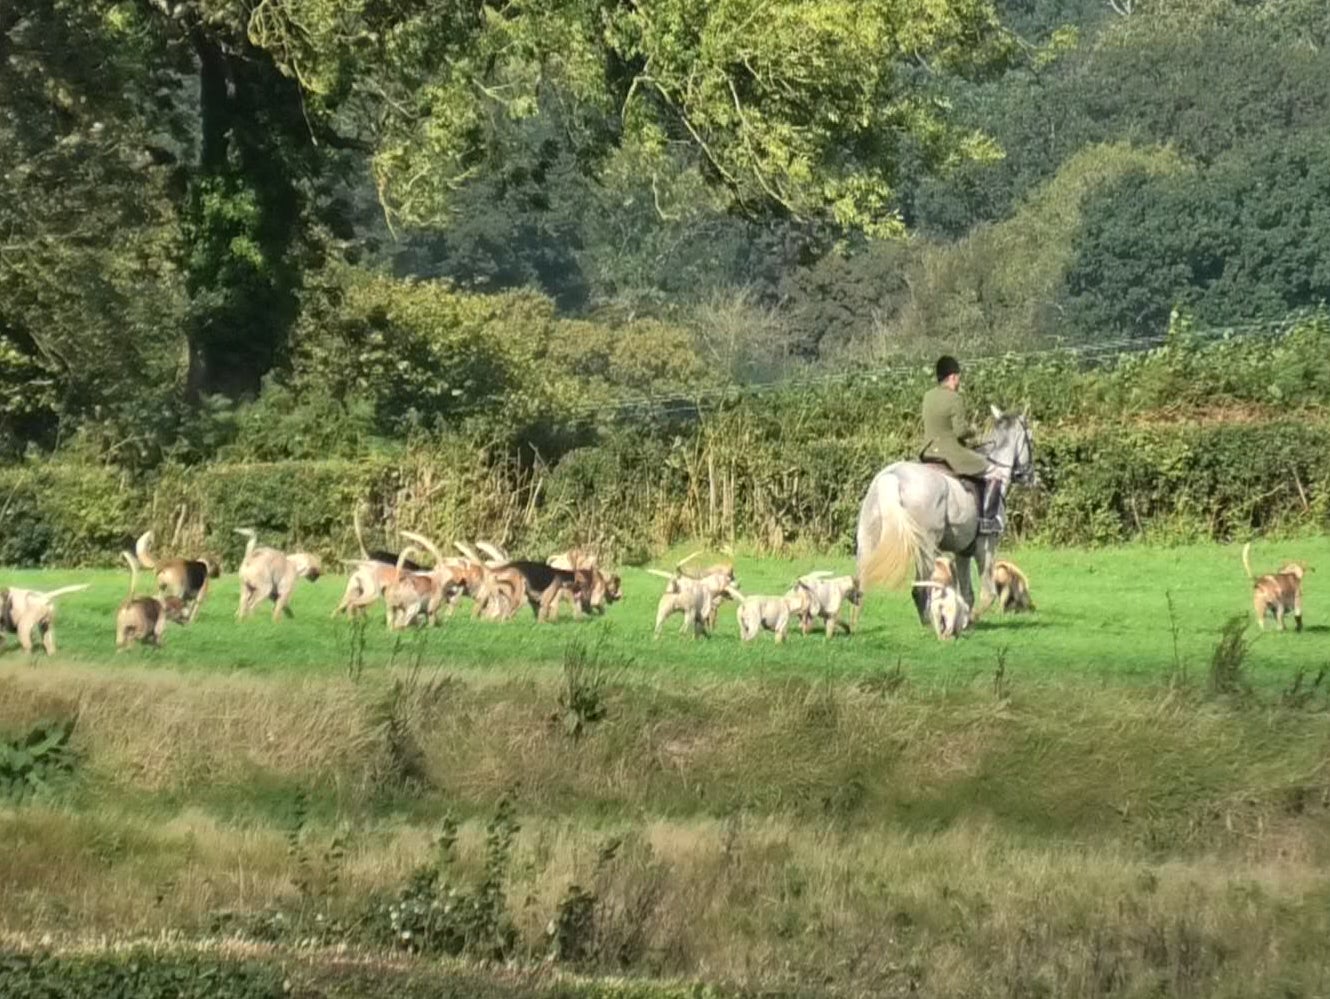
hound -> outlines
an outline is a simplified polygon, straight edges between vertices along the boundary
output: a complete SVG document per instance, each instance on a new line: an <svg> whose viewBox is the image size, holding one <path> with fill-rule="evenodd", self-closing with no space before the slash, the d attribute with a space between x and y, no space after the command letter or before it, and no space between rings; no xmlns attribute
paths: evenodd
<svg viewBox="0 0 1330 999"><path fill-rule="evenodd" d="M554 568L569 571L574 571L580 569L593 569L598 567L598 561L596 555L587 549L574 548L547 558L547 564Z"/></svg>
<svg viewBox="0 0 1330 999"><path fill-rule="evenodd" d="M848 575L832 576L830 572L818 571L800 577L799 582L807 588L810 594L809 606L801 613L801 631L805 636L811 631L813 617L821 618L825 623L825 635L830 640L841 626L849 635L857 626L863 595L857 577ZM848 624L840 618L843 605L848 602L851 606L851 618Z"/></svg>
<svg viewBox="0 0 1330 999"><path fill-rule="evenodd" d="M477 545L492 554L488 560L479 556L470 546L454 540L454 547L465 556L461 566L456 570L461 587L450 597L448 616L452 615L455 604L463 593L473 599L472 619L509 620L526 599L525 580L517 573L496 573L491 567L492 563L506 560L506 556L493 546L478 541Z"/></svg>
<svg viewBox="0 0 1330 999"><path fill-rule="evenodd" d="M647 572L669 579L690 580L703 586L711 592L714 598L709 602L710 609L705 623L708 631L714 631L721 596L727 588L733 587L737 590L737 582L733 565L729 563L719 563L706 568L695 574L687 572L683 567L701 552L693 552L676 564L674 575L650 568Z"/></svg>
<svg viewBox="0 0 1330 999"><path fill-rule="evenodd" d="M133 642L138 641L159 647L167 620L184 625L189 619L185 603L177 596L136 596L138 565L138 560L128 552L121 552L129 566L131 575L128 594L117 610L116 619L116 649L123 652Z"/></svg>
<svg viewBox="0 0 1330 999"><path fill-rule="evenodd" d="M812 593L806 584L800 581L782 596L750 596L743 599L735 610L741 638L745 642L751 642L763 629L773 631L776 643L784 643L791 620L810 613L813 603Z"/></svg>
<svg viewBox="0 0 1330 999"><path fill-rule="evenodd" d="M343 559L343 563L352 569L341 599L330 615L333 619L344 612L348 618L359 616L381 597L385 588L395 582L399 571L395 565L371 559Z"/></svg>
<svg viewBox="0 0 1330 999"><path fill-rule="evenodd" d="M1010 610L1017 612L1031 612L1037 610L1031 598L1027 576L1014 564L1007 560L999 560L994 563L993 580L996 591L996 600L1000 614Z"/></svg>
<svg viewBox="0 0 1330 999"><path fill-rule="evenodd" d="M43 647L48 656L56 653L57 649L55 637L55 600L62 596L87 589L90 584L78 584L47 591L40 591L13 587L0 589L0 634L15 634L22 649L28 653L33 653L33 631L40 631Z"/></svg>
<svg viewBox="0 0 1330 999"><path fill-rule="evenodd" d="M422 535L403 530L403 537L420 545L434 558L432 569L406 573L403 568L407 562L406 553L416 549L405 549L397 564L397 577L385 590L385 602L388 607L390 628L401 629L422 615L430 625L437 625L439 611L444 602L448 602L450 615L458 597L466 587L469 559L445 557L431 540Z"/></svg>
<svg viewBox="0 0 1330 999"><path fill-rule="evenodd" d="M486 565L493 581L507 581L515 591L522 591L538 622L545 622L557 617L558 600L567 597L573 604L575 618L581 618L584 608L590 601L596 578L594 573L587 569L574 570L557 568L545 562L511 559L500 549L484 542L478 542L476 546L492 558Z"/></svg>
<svg viewBox="0 0 1330 999"><path fill-rule="evenodd" d="M180 599L187 609L187 621L193 622L207 593L209 579L217 579L221 573L221 563L208 558L194 559L173 558L159 564L149 549L153 539L153 531L149 530L141 535L135 542L135 553L138 563L147 569L156 569L156 580L159 592Z"/></svg>
<svg viewBox="0 0 1330 999"><path fill-rule="evenodd" d="M677 564L674 574L652 569L646 570L669 581L658 603L654 636L659 639L666 619L675 613L683 613L684 619L680 634L685 633L691 625L695 637L709 634L714 629L719 603L726 598L742 601L743 595L739 592L732 565L717 565L698 576L686 575L681 567L694 556L695 552Z"/></svg>
<svg viewBox="0 0 1330 999"><path fill-rule="evenodd" d="M586 570L592 574L592 583L584 610L602 616L609 605L622 599L622 581L619 573L606 573L597 567L593 566Z"/></svg>
<svg viewBox="0 0 1330 999"><path fill-rule="evenodd" d="M423 615L430 619L429 606L435 589L434 580L426 573L405 572L403 568L409 554L416 553L416 549L407 545L400 554L397 566L397 578L385 588L383 596L388 617L388 627L392 630L400 630L415 622L417 618Z"/></svg>
<svg viewBox="0 0 1330 999"><path fill-rule="evenodd" d="M256 545L256 533L251 529L234 529L247 539L245 554L238 571L241 584L238 608L236 614L237 620L248 617L262 600L271 599L274 603L273 620L277 622L283 614L291 617L290 602L296 581L302 578L315 582L322 573L322 564L317 555L302 552L287 554L270 547Z"/></svg>
<svg viewBox="0 0 1330 999"><path fill-rule="evenodd" d="M1251 569L1249 558L1250 543L1246 543L1242 552L1242 559L1245 570L1254 587L1253 604L1259 628L1264 631L1266 615L1273 614L1280 630L1286 630L1283 616L1290 610L1295 618L1295 627L1298 632L1302 632L1302 581L1307 568L1303 563L1290 561L1284 564L1278 573L1255 576Z"/></svg>
<svg viewBox="0 0 1330 999"><path fill-rule="evenodd" d="M424 571L422 566L407 558L398 568L399 554L383 550L368 550L364 542L360 518L360 509L358 505L353 512L353 525L360 555L360 559L344 559L343 563L352 567L342 598L331 614L334 618L343 612L349 617L357 616L379 599L387 587L396 582L403 571L414 572ZM391 614L387 621L391 628Z"/></svg>
<svg viewBox="0 0 1330 999"><path fill-rule="evenodd" d="M953 640L971 625L971 609L957 588L954 574L950 562L944 558L936 558L934 572L929 580L915 582L913 586L932 590L929 596L928 607L931 623L938 638L944 641Z"/></svg>

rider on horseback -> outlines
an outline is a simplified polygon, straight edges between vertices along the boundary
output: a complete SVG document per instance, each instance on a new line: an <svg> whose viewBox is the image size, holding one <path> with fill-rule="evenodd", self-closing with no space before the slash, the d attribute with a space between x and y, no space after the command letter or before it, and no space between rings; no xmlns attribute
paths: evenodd
<svg viewBox="0 0 1330 999"><path fill-rule="evenodd" d="M1000 507L1003 483L995 468L986 457L966 446L976 435L966 416L965 406L959 390L961 367L955 358L944 354L936 363L937 385L924 395L922 411L926 441L921 456L925 461L942 462L958 475L976 482L979 493L979 514L978 531L982 534L1000 534L1002 530Z"/></svg>

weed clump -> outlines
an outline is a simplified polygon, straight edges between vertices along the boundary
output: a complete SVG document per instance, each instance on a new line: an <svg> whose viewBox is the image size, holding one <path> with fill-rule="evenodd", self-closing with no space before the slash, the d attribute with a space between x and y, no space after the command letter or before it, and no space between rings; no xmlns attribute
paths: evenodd
<svg viewBox="0 0 1330 999"><path fill-rule="evenodd" d="M19 804L34 794L46 790L57 780L72 772L76 758L68 745L74 728L74 719L41 722L19 738L0 743L0 798Z"/></svg>
<svg viewBox="0 0 1330 999"><path fill-rule="evenodd" d="M600 644L590 651L582 640L574 639L565 649L563 660L563 683L558 696L558 710L550 720L561 724L565 732L576 741L588 733L591 726L603 720L608 714L608 689L614 677L601 664Z"/></svg>
<svg viewBox="0 0 1330 999"><path fill-rule="evenodd" d="M1246 637L1247 619L1246 614L1236 614L1227 619L1220 630L1220 638L1211 656L1210 669L1210 689L1212 694L1223 695L1248 694L1251 689L1245 674L1245 662L1251 646L1250 640Z"/></svg>
<svg viewBox="0 0 1330 999"><path fill-rule="evenodd" d="M395 900L374 906L367 921L377 942L409 953L458 956L464 955L487 960L502 960L512 955L517 943L517 931L508 910L504 886L508 874L514 841L519 829L511 796L504 795L486 829L486 856L482 878L477 885L464 885L454 875L457 822L448 815L435 845L435 861L416 870Z"/></svg>

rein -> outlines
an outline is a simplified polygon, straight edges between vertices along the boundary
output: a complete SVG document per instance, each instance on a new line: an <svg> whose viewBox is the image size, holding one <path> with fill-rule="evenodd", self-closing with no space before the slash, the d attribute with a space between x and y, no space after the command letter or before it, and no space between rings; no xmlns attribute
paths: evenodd
<svg viewBox="0 0 1330 999"><path fill-rule="evenodd" d="M1027 482L1031 480L1034 470L1033 441L1028 426L1022 425L1022 436L1016 450L1018 456L1023 449L1029 459L1022 465L1018 458L1006 463L991 456L992 442L975 450L984 455L996 467L1008 473L1002 477L1004 494L1012 481ZM1017 468L1025 468L1020 474L1016 474Z"/></svg>

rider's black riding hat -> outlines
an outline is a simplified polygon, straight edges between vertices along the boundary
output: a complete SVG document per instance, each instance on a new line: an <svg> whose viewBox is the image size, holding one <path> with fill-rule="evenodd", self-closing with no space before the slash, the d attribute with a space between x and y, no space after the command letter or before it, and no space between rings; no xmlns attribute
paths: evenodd
<svg viewBox="0 0 1330 999"><path fill-rule="evenodd" d="M953 357L949 355L944 355L936 361L936 377L938 382L942 382L952 374L960 374L961 370L959 362Z"/></svg>

